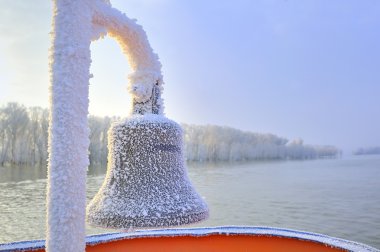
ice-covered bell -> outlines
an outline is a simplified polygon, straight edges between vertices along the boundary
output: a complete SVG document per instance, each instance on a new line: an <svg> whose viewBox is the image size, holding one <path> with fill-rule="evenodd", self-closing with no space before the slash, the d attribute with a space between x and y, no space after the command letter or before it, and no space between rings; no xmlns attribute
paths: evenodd
<svg viewBox="0 0 380 252"><path fill-rule="evenodd" d="M155 108L157 98L154 94L159 94L153 90L151 101L143 103L134 103L134 114L122 122L113 124L109 130L108 149L109 147L107 174L99 191L89 204L87 208L87 219L90 224L103 227L122 229L149 227L164 227L188 224L200 221L208 217L208 209L206 203L195 190L188 177L183 151L183 133L180 125L162 115L153 113L145 113L147 103L149 112L160 111Z"/></svg>

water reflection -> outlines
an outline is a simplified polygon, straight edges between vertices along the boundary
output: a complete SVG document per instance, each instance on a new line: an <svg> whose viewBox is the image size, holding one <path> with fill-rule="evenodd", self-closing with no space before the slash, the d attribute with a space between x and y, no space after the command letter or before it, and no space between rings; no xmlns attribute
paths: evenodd
<svg viewBox="0 0 380 252"><path fill-rule="evenodd" d="M0 183L11 182L19 182L29 180L33 180L31 181L42 179L47 179L47 165L43 166L37 166L33 167L23 166L12 166L0 167ZM98 165L93 165L88 168L88 176L95 176L104 174L106 171L106 166Z"/></svg>
<svg viewBox="0 0 380 252"><path fill-rule="evenodd" d="M0 183L9 182L18 182L28 180L32 180L45 179L47 175L47 171L46 166L26 167L28 166L9 166L7 167L0 167Z"/></svg>
<svg viewBox="0 0 380 252"><path fill-rule="evenodd" d="M380 177L380 156L374 157L367 157L327 160L297 161L286 161L239 163L188 163L190 178L199 193L207 200L211 211L209 220L192 226L242 225L263 226L274 226L316 232L361 242L380 248ZM0 168L0 242L29 239L36 239L45 237L45 205L46 183L46 167L30 168L29 167ZM98 190L103 182L106 170L106 166L94 166L89 169L87 181L87 199L90 200ZM112 231L88 226L87 233L100 233Z"/></svg>

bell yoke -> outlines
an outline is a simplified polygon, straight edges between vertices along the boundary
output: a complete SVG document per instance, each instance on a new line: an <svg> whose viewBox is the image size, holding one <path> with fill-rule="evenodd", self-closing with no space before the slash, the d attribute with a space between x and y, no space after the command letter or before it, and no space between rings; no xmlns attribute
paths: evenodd
<svg viewBox="0 0 380 252"><path fill-rule="evenodd" d="M110 228L124 229L137 228L164 227L188 224L203 220L208 217L208 208L205 202L195 190L188 177L183 151L183 132L179 124L163 116L163 103L161 96L163 82L161 72L161 65L156 54L152 53L144 31L124 16L113 16L111 12L106 15L98 15L95 22L104 27L121 43L135 72L129 76L129 90L132 96L132 102L131 115L123 122L114 123L108 131L108 163L106 177L100 189L87 207L87 221L92 225ZM133 33L133 40L129 37Z"/></svg>

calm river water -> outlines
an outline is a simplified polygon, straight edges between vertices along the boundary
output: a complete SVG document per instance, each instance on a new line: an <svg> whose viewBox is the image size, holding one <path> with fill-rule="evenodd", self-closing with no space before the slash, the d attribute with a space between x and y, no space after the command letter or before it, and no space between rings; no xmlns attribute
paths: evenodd
<svg viewBox="0 0 380 252"><path fill-rule="evenodd" d="M210 207L211 215L208 220L195 226L241 225L281 227L320 233L364 243L380 249L380 155L375 156L357 156L340 159L330 159L306 161L278 161L239 163L207 164L189 164L189 175L200 194L204 196ZM31 168L0 168L0 243L21 240L40 239L45 237L45 214L46 170L42 168ZM104 176L104 169L98 167L90 172L87 183L88 199L92 198L102 183ZM87 227L88 234L111 232L109 230Z"/></svg>

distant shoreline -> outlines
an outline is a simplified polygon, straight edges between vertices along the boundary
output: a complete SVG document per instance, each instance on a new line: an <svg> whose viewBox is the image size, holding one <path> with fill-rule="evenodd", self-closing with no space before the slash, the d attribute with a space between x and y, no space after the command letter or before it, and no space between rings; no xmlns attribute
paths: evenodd
<svg viewBox="0 0 380 252"><path fill-rule="evenodd" d="M353 152L353 155L380 155L380 146L375 146L377 147L370 147L364 148L360 148Z"/></svg>
<svg viewBox="0 0 380 252"><path fill-rule="evenodd" d="M214 125L198 125L180 124L183 130L184 150L184 156L186 161L209 162L268 160L303 160L323 158L334 158L342 155L342 151L332 145L317 145L305 144L301 138L291 140L269 133L260 133L245 131L229 127ZM33 166L46 164L48 157L48 142L49 114L48 110L38 107L26 107L17 103L9 103L0 108L0 154L0 166L8 165L22 165ZM91 165L106 164L108 152L108 131L114 121L122 120L118 118L88 116L88 125L90 130L89 159Z"/></svg>

